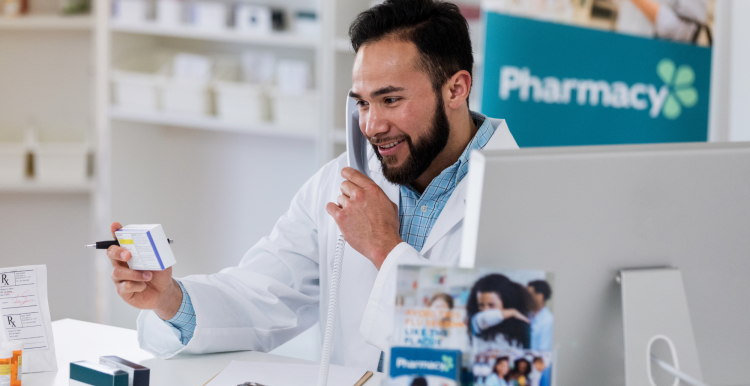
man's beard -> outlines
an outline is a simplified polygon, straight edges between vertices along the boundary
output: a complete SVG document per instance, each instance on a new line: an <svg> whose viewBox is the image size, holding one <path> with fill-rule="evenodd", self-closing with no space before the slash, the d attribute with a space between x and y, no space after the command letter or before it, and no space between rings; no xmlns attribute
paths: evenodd
<svg viewBox="0 0 750 386"><path fill-rule="evenodd" d="M405 135L403 139L409 148L410 154L401 167L394 167L390 165L396 161L396 156L389 156L383 157L380 153L377 145L372 145L376 155L381 162L381 168L385 178L392 183L400 185L406 185L410 184L425 172L437 156L446 146L449 138L450 130L450 126L444 106L441 99L436 92L436 107L432 122L432 130L414 144L410 136Z"/></svg>

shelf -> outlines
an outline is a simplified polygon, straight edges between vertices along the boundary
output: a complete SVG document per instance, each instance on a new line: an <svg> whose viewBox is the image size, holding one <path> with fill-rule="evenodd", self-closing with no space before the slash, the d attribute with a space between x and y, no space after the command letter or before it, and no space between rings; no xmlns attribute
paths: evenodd
<svg viewBox="0 0 750 386"><path fill-rule="evenodd" d="M31 180L18 182L4 182L0 181L0 193L89 193L93 192L94 186L93 182L89 181L75 183L55 182L43 182Z"/></svg>
<svg viewBox="0 0 750 386"><path fill-rule="evenodd" d="M0 30L89 30L93 28L94 23L93 18L89 15L72 16L54 15L27 15L16 18L0 18Z"/></svg>
<svg viewBox="0 0 750 386"><path fill-rule="evenodd" d="M319 45L317 39L286 32L273 33L265 35L255 35L242 33L229 29L221 31L207 31L187 26L177 27L163 27L151 22L137 25L133 24L124 24L113 21L110 27L112 31L126 33L184 38L191 39L221 41L244 43L249 43L261 45L303 48L315 48Z"/></svg>
<svg viewBox="0 0 750 386"><path fill-rule="evenodd" d="M337 52L348 53L354 53L354 51L352 47L351 42L348 38L343 38L339 37L334 39L334 48Z"/></svg>
<svg viewBox="0 0 750 386"><path fill-rule="evenodd" d="M315 139L317 136L315 132L302 132L294 131L289 128L285 128L269 123L250 125L239 125L222 122L218 118L210 116L192 116L181 114L161 112L136 111L114 107L110 107L110 118L117 120L150 124L216 131L232 132L252 134L276 137L303 139Z"/></svg>

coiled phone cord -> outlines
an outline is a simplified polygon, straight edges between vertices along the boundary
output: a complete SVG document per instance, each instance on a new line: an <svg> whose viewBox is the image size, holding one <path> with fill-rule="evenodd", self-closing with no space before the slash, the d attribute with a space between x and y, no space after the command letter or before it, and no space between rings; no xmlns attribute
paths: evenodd
<svg viewBox="0 0 750 386"><path fill-rule="evenodd" d="M338 305L339 291L343 258L344 247L346 242L343 235L340 235L337 242L331 281L330 295L325 333L321 357L320 369L317 386L326 386L327 384L329 367L335 328Z"/></svg>

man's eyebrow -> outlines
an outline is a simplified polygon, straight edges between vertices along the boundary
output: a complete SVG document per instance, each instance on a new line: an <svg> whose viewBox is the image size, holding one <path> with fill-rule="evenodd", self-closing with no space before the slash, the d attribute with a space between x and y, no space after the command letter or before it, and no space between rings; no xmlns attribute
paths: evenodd
<svg viewBox="0 0 750 386"><path fill-rule="evenodd" d="M357 99L362 99L360 95L350 90L348 96Z"/></svg>
<svg viewBox="0 0 750 386"><path fill-rule="evenodd" d="M381 88L371 93L371 98L373 98L386 94L394 92L402 91L406 90L402 87L388 86Z"/></svg>

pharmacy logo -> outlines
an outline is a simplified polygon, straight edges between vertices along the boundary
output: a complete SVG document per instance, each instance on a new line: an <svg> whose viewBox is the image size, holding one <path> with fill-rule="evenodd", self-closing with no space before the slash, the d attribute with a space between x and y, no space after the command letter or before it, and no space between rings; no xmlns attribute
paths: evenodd
<svg viewBox="0 0 750 386"><path fill-rule="evenodd" d="M509 100L516 91L518 99L522 102L532 100L538 103L567 105L574 102L582 106L587 105L618 109L648 110L650 118L656 118L661 114L666 118L672 120L679 117L683 108L694 107L698 100L697 90L693 86L696 74L689 65L681 65L678 69L671 59L663 59L657 63L656 73L665 84L660 86L638 82L631 84L621 81L609 82L605 80L562 78L551 76L541 77L533 75L528 67L501 66L500 73L499 96L501 100Z"/></svg>
<svg viewBox="0 0 750 386"><path fill-rule="evenodd" d="M657 74L669 89L669 93L662 109L662 114L669 119L677 119L681 114L683 106L687 108L695 106L698 100L698 92L693 86L695 78L695 74L691 66L683 65L676 69L673 61L669 59L662 59L657 65Z"/></svg>
<svg viewBox="0 0 750 386"><path fill-rule="evenodd" d="M454 368L454 362L452 357L447 355L443 355L442 357L444 372L448 372Z"/></svg>
<svg viewBox="0 0 750 386"><path fill-rule="evenodd" d="M396 369L423 370L441 372L450 372L455 366L453 358L447 355L443 355L441 358L442 361L433 361L416 359L412 360L402 357L398 357L396 360Z"/></svg>

